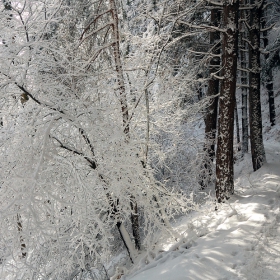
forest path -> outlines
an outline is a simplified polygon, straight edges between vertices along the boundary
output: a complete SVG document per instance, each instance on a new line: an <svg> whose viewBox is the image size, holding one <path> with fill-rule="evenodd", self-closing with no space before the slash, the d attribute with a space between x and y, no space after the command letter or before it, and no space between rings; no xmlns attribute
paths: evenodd
<svg viewBox="0 0 280 280"><path fill-rule="evenodd" d="M259 170L251 174L252 180L252 187L250 191L248 189L247 193L251 192L253 201L259 202L257 207L258 211L262 213L264 220L261 225L260 231L252 244L252 250L247 252L247 262L243 270L246 279L255 279L280 280L280 145L276 142L266 142L265 148L266 148L267 163Z"/></svg>
<svg viewBox="0 0 280 280"><path fill-rule="evenodd" d="M179 280L183 279L204 280L229 280L233 279L264 280L280 280L280 166L280 147L279 143L266 142L267 163L259 170L253 173L245 168L246 160L239 167L239 175L236 179L236 194L226 203L221 205L219 210L207 213L203 213L182 219L177 228L185 236L178 243L173 245L165 252L156 254L145 258L131 276L123 276L122 279L141 280L157 279L164 280Z"/></svg>

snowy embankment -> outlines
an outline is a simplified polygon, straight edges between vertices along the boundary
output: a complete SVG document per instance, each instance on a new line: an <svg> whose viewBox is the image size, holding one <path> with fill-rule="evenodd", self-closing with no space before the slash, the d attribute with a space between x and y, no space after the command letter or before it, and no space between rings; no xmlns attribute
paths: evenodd
<svg viewBox="0 0 280 280"><path fill-rule="evenodd" d="M122 276L122 280L161 280L198 279L209 280L244 279L253 280L257 279L280 280L280 274L280 147L280 143L266 142L266 150L268 163L256 172L249 171L250 161L249 155L236 169L235 194L227 203L220 205L218 211L212 211L208 210L208 214L197 213L181 219L177 226L178 231L182 234L182 239L176 244L165 244L165 252L150 253L140 261L136 269Z"/></svg>

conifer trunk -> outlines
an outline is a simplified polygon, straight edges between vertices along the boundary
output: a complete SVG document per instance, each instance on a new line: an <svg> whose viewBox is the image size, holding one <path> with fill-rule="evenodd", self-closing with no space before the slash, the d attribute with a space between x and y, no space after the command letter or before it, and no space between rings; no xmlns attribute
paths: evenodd
<svg viewBox="0 0 280 280"><path fill-rule="evenodd" d="M274 126L275 124L276 115L275 110L274 94L273 81L272 69L269 69L268 74L268 78L266 82L266 88L268 96L269 108L269 113L271 126Z"/></svg>
<svg viewBox="0 0 280 280"><path fill-rule="evenodd" d="M240 151L240 139L239 124L239 119L237 106L237 102L235 99L235 109L234 109L236 129L236 134L238 147L238 151Z"/></svg>
<svg viewBox="0 0 280 280"><path fill-rule="evenodd" d="M247 20L246 19L248 13L244 10L240 12L242 22L241 23L240 34L239 39L240 37L240 51L239 49L240 57L240 63L241 69L245 69L240 71L241 79L241 83L242 85L241 90L242 108L241 106L242 114L242 122L241 120L242 128L242 145L241 150L242 158L246 152L247 153L248 153L249 131L248 133L249 124L248 115L248 92L247 88L248 82L248 72L243 70L248 69L247 61L248 57L246 51L247 53L247 44L244 39L247 37L248 33L246 30L246 28L245 24L243 20ZM243 0L242 2L243 6L247 2Z"/></svg>
<svg viewBox="0 0 280 280"><path fill-rule="evenodd" d="M261 101L260 98L260 31L262 8L256 0L251 0L251 5L254 5L250 13L250 26L249 37L250 41L249 48L249 67L250 71L249 76L249 108L250 130L250 137L252 160L253 167L254 171L258 170L266 161L264 146L263 144L262 127Z"/></svg>
<svg viewBox="0 0 280 280"><path fill-rule="evenodd" d="M207 150L209 157L212 161L215 157L215 142L217 117L218 97L216 96L219 92L219 80L213 77L211 77L208 83L208 87L207 96L212 98L210 106L208 108L205 119L205 133L206 139L205 139ZM218 71L220 65L220 61L219 57L213 57L210 62L210 75ZM218 10L213 9L211 12L211 22L214 26L218 26L219 23L220 13ZM219 40L219 32L210 32L210 45L217 43ZM214 49L214 54L220 54L220 45L216 45ZM209 144L210 141L210 146Z"/></svg>
<svg viewBox="0 0 280 280"><path fill-rule="evenodd" d="M243 157L245 153L248 153L248 142L249 138L248 131L248 98L247 89L242 87L242 155ZM243 78L241 79L246 79L246 84L247 82L247 78Z"/></svg>
<svg viewBox="0 0 280 280"><path fill-rule="evenodd" d="M274 126L275 124L275 120L276 116L275 109L274 95L273 80L273 75L271 67L268 68L266 72L264 76L265 76L264 80L266 89L268 95L269 113L271 126ZM266 29L263 33L263 42L264 50L268 45L268 32ZM262 28L264 28L265 30L266 25L265 16L265 12L263 8L262 10ZM269 58L269 53L264 54L265 60L268 60ZM267 3L267 1L264 2Z"/></svg>
<svg viewBox="0 0 280 280"><path fill-rule="evenodd" d="M208 185L208 179L212 174L212 168L209 163L209 158L212 162L215 158L215 150L216 134L217 124L218 102L219 84L219 80L214 77L210 77L208 84L207 96L210 100L210 104L207 110L205 117L205 138L204 149L208 158L205 160L204 167L206 175L202 178L200 183L203 188ZM213 51L214 55L220 54L220 45L218 42L220 38L219 32L210 32L210 44L215 46ZM220 64L220 58L217 56L211 59L210 64L210 75L215 73L219 70ZM211 10L211 24L218 27L220 21L220 11L215 9Z"/></svg>
<svg viewBox="0 0 280 280"><path fill-rule="evenodd" d="M223 2L223 20L225 32L223 32L222 49L222 56L223 78L221 86L219 105L218 134L216 165L216 197L218 202L221 202L228 198L234 192L233 175L234 168L233 165L233 143L234 121L234 111L236 82L237 62L238 40L238 15L239 1L237 0Z"/></svg>

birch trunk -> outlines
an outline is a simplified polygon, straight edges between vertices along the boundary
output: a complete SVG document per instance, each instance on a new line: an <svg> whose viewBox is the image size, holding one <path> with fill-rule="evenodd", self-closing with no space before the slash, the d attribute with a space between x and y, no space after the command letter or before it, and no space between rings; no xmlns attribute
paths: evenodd
<svg viewBox="0 0 280 280"><path fill-rule="evenodd" d="M254 171L258 170L266 161L264 146L263 144L262 127L261 103L260 96L260 32L262 8L256 0L251 0L251 5L254 5L250 13L250 26L249 37L250 41L249 48L249 67L250 71L249 76L249 108L250 130L250 138L251 146L252 162Z"/></svg>
<svg viewBox="0 0 280 280"><path fill-rule="evenodd" d="M223 3L223 20L225 32L223 33L222 48L222 56L223 78L221 85L219 108L218 131L218 135L216 163L216 197L218 202L221 202L228 198L234 192L233 175L234 168L233 163L233 143L234 121L234 108L236 84L238 37L238 16L239 0L234 0L230 2L227 1Z"/></svg>

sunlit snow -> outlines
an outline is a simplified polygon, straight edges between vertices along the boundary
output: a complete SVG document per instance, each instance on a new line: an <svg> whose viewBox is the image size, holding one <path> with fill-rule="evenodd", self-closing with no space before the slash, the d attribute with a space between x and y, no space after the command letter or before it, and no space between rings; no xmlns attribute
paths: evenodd
<svg viewBox="0 0 280 280"><path fill-rule="evenodd" d="M183 279L207 280L246 279L253 280L257 279L280 280L280 274L280 212L279 208L280 202L280 143L265 142L268 163L255 173L248 169L250 161L249 157L236 168L236 193L228 202L222 205L218 211L207 214L194 214L189 217L183 217L177 225L177 229L182 233L182 239L176 244L164 244L165 252L158 253L152 258L146 258L146 264L138 265L138 270L120 278L128 280L142 280L153 279L167 280L174 279L178 280Z"/></svg>

